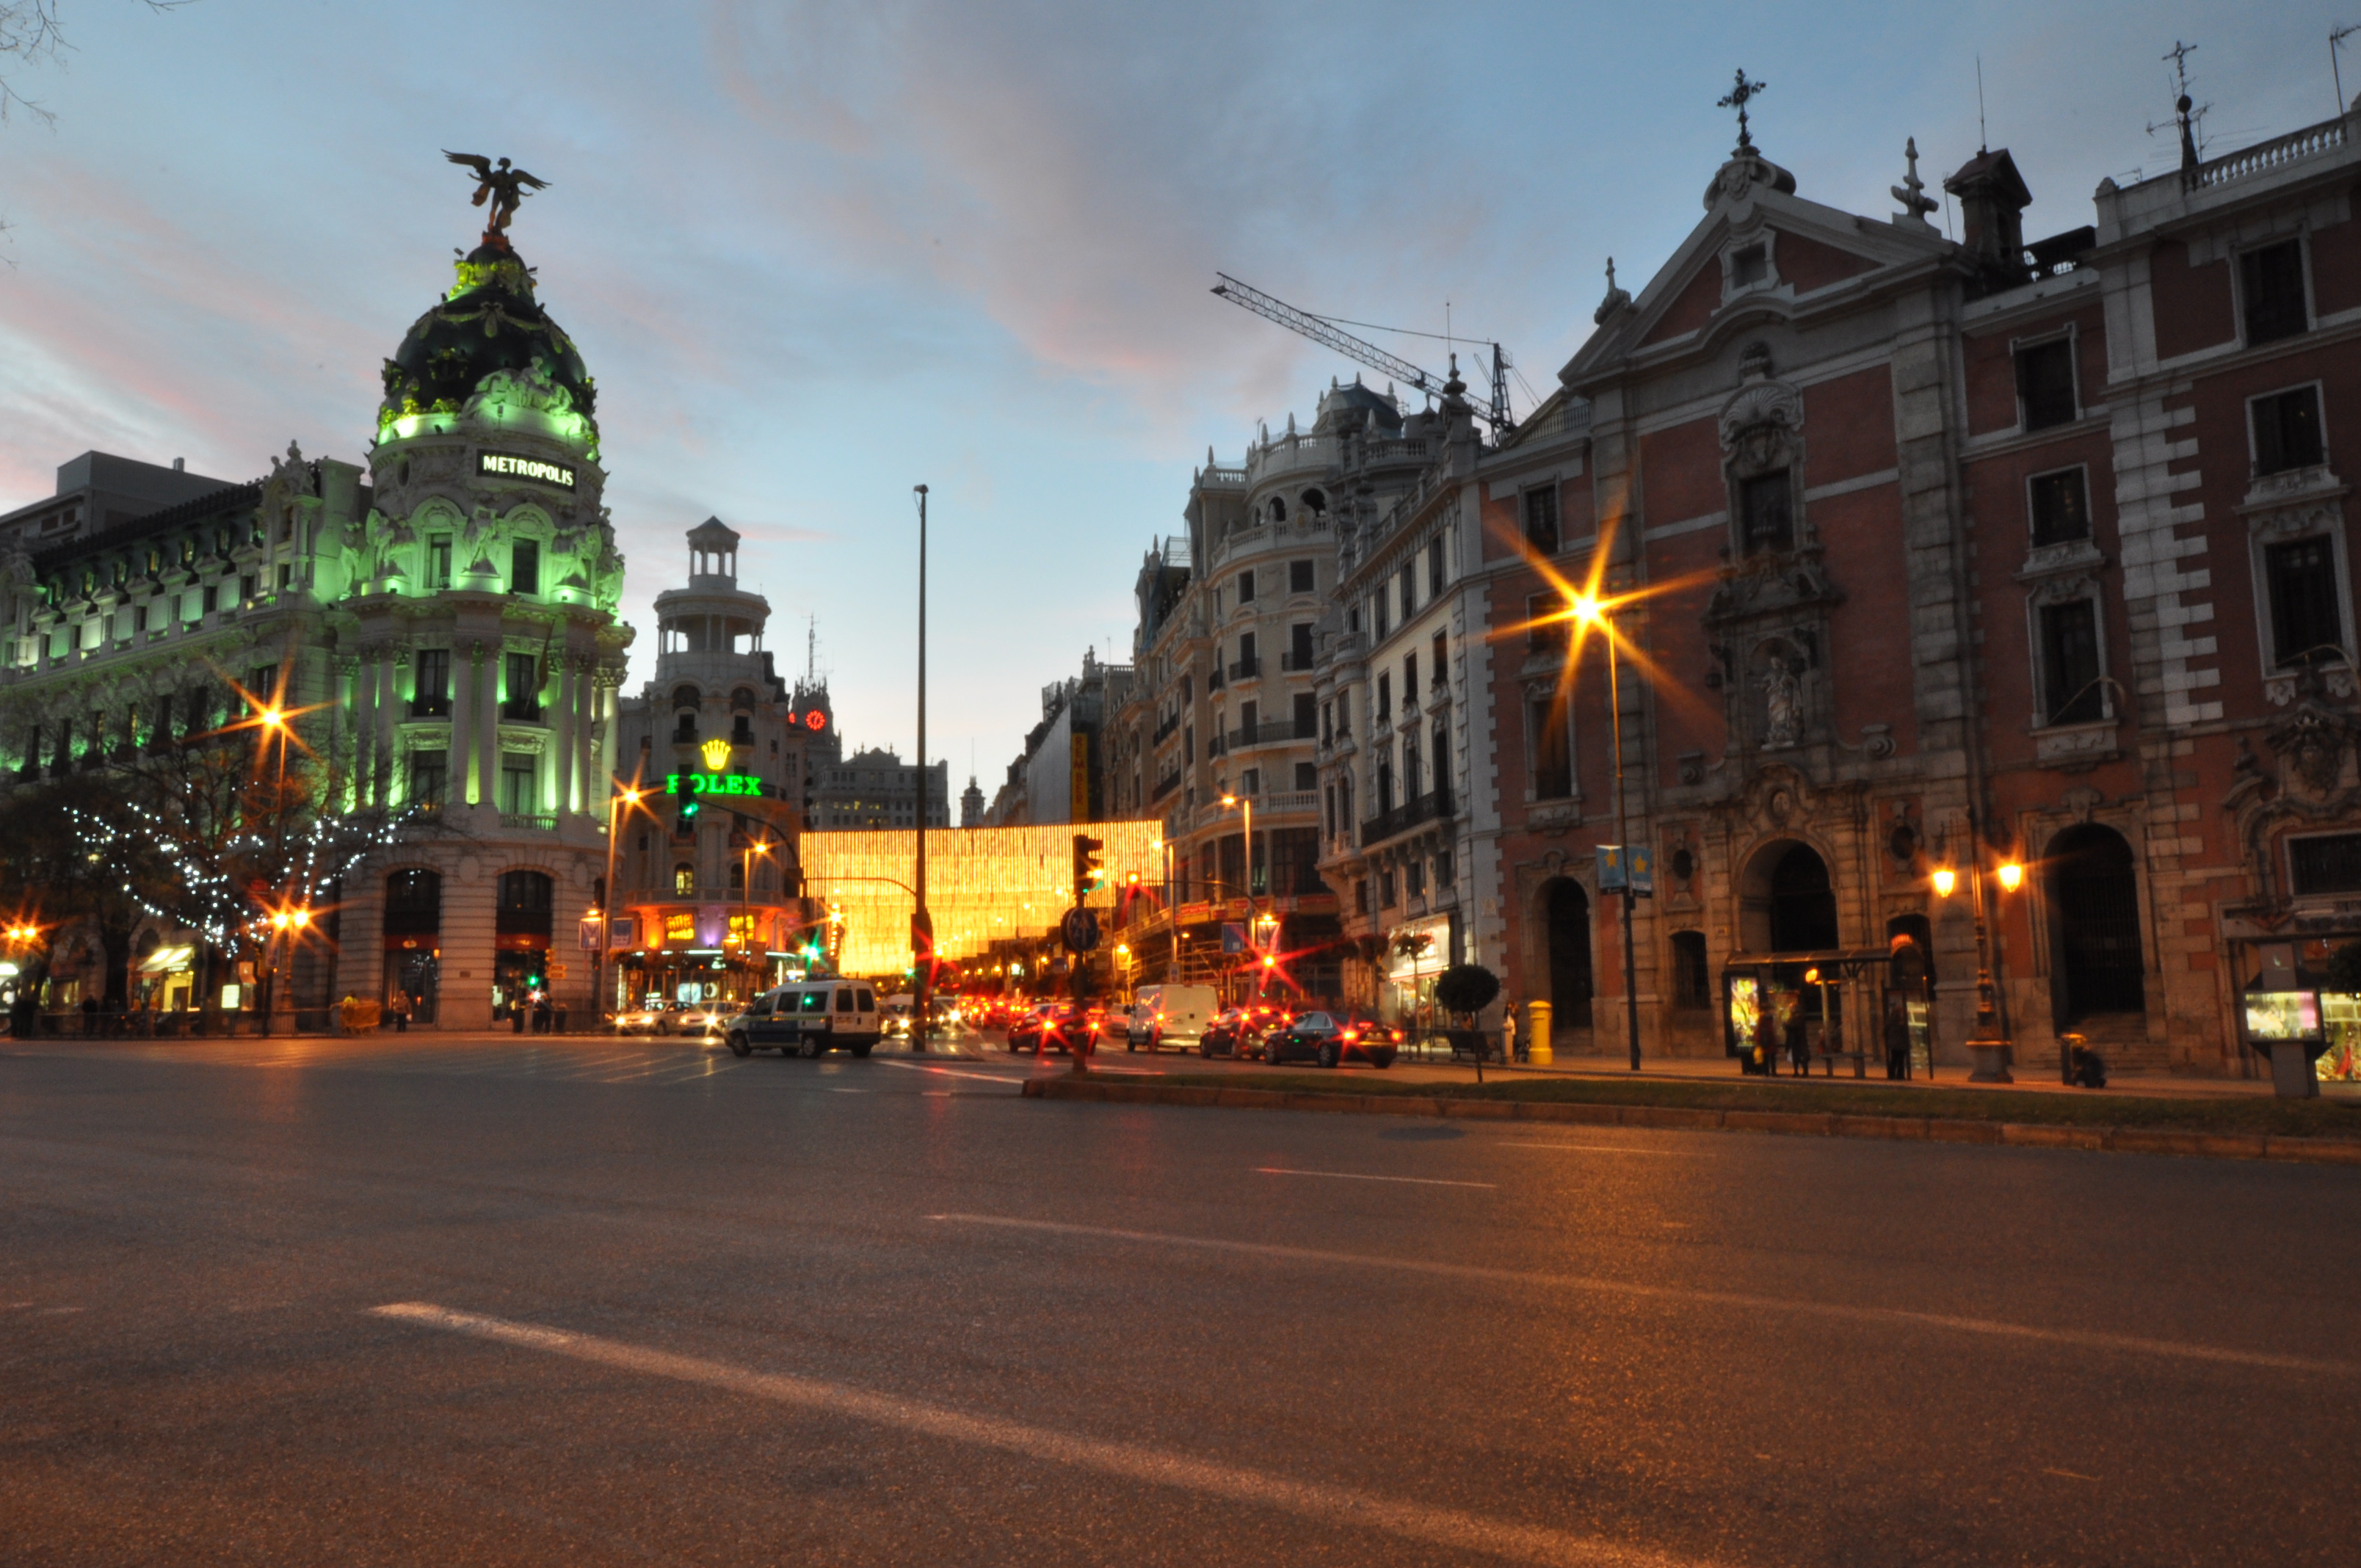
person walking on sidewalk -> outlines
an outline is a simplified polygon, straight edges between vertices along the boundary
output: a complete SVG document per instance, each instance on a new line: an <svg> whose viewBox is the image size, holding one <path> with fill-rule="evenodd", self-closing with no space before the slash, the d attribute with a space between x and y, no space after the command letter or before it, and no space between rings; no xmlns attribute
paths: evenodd
<svg viewBox="0 0 2361 1568"><path fill-rule="evenodd" d="M1501 1058L1504 1066L1512 1063L1517 1059L1516 1040L1518 1030L1516 1003L1511 999L1504 1004L1501 1029Z"/></svg>

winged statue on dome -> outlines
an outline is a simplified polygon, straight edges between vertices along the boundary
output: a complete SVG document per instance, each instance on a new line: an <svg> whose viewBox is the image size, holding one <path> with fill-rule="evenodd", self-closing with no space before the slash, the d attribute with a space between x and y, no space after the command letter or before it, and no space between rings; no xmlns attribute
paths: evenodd
<svg viewBox="0 0 2361 1568"><path fill-rule="evenodd" d="M526 192L547 188L547 182L520 169L512 169L510 158L499 158L496 169L493 160L480 155L456 153L444 148L447 161L471 169L478 183L470 204L480 206L489 203L486 233L488 238L504 235Z"/></svg>

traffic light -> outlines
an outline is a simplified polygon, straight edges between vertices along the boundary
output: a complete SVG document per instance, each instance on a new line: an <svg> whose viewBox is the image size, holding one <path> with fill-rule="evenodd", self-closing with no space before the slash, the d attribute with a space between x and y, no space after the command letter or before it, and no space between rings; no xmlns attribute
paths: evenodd
<svg viewBox="0 0 2361 1568"><path fill-rule="evenodd" d="M1088 893L1103 883L1100 852L1104 848L1104 841L1083 834L1074 834L1073 839L1073 876L1074 902L1078 906L1083 903Z"/></svg>

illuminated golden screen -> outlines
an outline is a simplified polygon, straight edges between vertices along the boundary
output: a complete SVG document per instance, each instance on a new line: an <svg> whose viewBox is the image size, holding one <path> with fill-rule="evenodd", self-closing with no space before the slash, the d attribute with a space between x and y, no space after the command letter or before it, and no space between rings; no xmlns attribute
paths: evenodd
<svg viewBox="0 0 2361 1568"><path fill-rule="evenodd" d="M1105 884L1088 900L1093 908L1112 909L1128 877L1137 874L1140 886L1161 889L1164 872L1160 822L1112 821L1015 828L930 829L928 834L928 901L939 957L954 960L982 954L993 939L1040 934L1053 928L1071 902L1074 835L1083 831L1105 845L1099 854ZM807 895L824 900L846 923L840 968L848 974L892 976L908 967L917 835L907 830L806 831L797 847Z"/></svg>

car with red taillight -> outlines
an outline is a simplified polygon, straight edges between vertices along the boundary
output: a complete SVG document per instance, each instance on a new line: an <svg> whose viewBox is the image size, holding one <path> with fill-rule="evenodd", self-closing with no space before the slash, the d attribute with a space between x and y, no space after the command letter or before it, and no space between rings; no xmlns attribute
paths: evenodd
<svg viewBox="0 0 2361 1568"><path fill-rule="evenodd" d="M1334 1069L1347 1059L1357 1059L1381 1069L1392 1065L1402 1042L1402 1031L1376 1021L1323 1010L1312 1010L1263 1035L1262 1060L1276 1065L1293 1059L1311 1059L1324 1069Z"/></svg>

